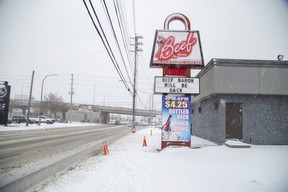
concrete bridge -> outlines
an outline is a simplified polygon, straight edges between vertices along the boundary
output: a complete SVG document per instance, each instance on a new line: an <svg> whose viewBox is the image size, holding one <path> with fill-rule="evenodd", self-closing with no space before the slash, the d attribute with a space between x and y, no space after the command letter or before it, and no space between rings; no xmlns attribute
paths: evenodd
<svg viewBox="0 0 288 192"><path fill-rule="evenodd" d="M75 119L77 114L82 113L83 118L81 118L86 120L88 112L90 115L97 112L100 117L100 122L102 123L106 123L109 121L109 117L110 113L116 114L131 115L132 115L132 109L130 108L119 107L105 106L97 105L77 104L73 104L72 107L72 112L74 117L73 121ZM23 101L19 100L12 100L14 99L10 100L9 109L10 117L13 109L22 109L23 116L25 113L28 109L28 101L26 100ZM156 115L161 115L161 111L152 110L136 109L135 110L135 115L137 116L150 117L156 117ZM39 112L40 101L32 101L31 104L31 108L33 108L32 113L32 117L35 112L34 116L38 116ZM64 103L63 106L67 106L60 111L58 112L65 113L70 112L70 103ZM78 112L81 111L81 106L89 106L89 110L86 110L86 112ZM69 115L62 115L64 119L69 120L71 119L69 119ZM66 119L66 116L68 117L68 119Z"/></svg>
<svg viewBox="0 0 288 192"><path fill-rule="evenodd" d="M111 113L118 114L132 115L132 110L131 108L113 107L105 106L101 106L100 106L97 105L92 107L96 107L93 110L101 112ZM138 116L151 117L155 117L157 115L161 115L161 111L149 110L147 110L135 109L135 115Z"/></svg>

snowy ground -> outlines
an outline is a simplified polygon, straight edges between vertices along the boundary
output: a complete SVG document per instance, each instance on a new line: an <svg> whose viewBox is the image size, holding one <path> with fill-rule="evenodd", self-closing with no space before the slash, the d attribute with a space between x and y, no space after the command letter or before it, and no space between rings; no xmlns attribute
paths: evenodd
<svg viewBox="0 0 288 192"><path fill-rule="evenodd" d="M288 146L258 146L252 145L251 148L237 149L224 146L218 146L208 141L196 137L192 137L192 148L182 147L170 147L160 151L160 129L149 128L139 131L134 134L130 134L112 144L109 144L109 154L105 156L101 155L96 156L72 168L65 174L51 179L37 188L32 189L32 191L51 192L93 192L148 192L161 191L165 192L186 191L208 192L212 191L217 192L238 192L248 191L259 192L286 192L288 188L287 177L288 179ZM142 147L144 135L146 138L148 147ZM149 134L152 129L152 136Z"/></svg>
<svg viewBox="0 0 288 192"><path fill-rule="evenodd" d="M39 127L38 124L30 124L27 126L26 127L26 123L22 123L18 124L16 123L8 124L8 126L6 126L0 125L0 132L3 131L14 131L29 130L42 129L59 128L69 127L82 126L94 126L98 124L86 123L72 122L71 124L69 123L55 123L51 124L41 123L41 124Z"/></svg>

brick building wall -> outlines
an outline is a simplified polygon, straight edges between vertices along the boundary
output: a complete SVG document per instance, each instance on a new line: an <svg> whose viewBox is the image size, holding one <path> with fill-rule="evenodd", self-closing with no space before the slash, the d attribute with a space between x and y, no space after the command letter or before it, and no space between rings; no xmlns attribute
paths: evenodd
<svg viewBox="0 0 288 192"><path fill-rule="evenodd" d="M192 117L192 134L221 144L225 142L226 138L226 103L242 103L242 118L243 141L247 143L256 144L288 144L288 96L258 95L215 95L204 100L193 103L193 98L192 101L192 108L193 112Z"/></svg>

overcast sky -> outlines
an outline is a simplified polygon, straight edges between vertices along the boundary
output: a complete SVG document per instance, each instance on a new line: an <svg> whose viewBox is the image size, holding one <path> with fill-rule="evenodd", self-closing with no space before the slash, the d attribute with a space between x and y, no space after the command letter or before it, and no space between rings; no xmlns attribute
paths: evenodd
<svg viewBox="0 0 288 192"><path fill-rule="evenodd" d="M132 98L121 81L87 13L82 0L0 0L0 81L8 81L12 87L11 99L22 93L28 95L32 72L35 71L35 78L33 90L33 96L40 101L41 87L41 81L47 74L59 74L46 78L44 86L44 94L52 92L63 98L65 102L70 102L71 73L74 75L74 89L73 102L85 104L102 104L114 106L132 107ZM149 66L155 30L162 29L165 18L172 13L182 13L190 19L191 25L191 30L199 30L201 39L205 64L213 58L276 60L278 54L283 54L286 61L288 57L288 0L282 0L135 0L135 23L134 21L132 0L117 0L118 4L122 6L123 15L127 20L126 30L129 37L133 37L135 33L142 36L143 52L139 53L139 61L138 92L140 100L137 101L137 108L149 108L149 103L153 89L154 76L162 76L162 69L150 69ZM105 14L103 6L100 0L93 0L94 6L119 63L126 80L129 81ZM109 11L121 46L123 46L112 0L106 0ZM184 26L179 21L171 22L170 29L184 30ZM161 105L160 95L155 97L156 108L160 109ZM133 79L131 66L127 64L129 76ZM133 49L133 45L129 45L129 49Z"/></svg>

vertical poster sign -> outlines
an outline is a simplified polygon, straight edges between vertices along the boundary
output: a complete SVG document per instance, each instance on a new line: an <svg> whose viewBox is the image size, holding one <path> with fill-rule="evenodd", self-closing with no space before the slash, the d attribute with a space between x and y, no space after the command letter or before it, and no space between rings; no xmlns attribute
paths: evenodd
<svg viewBox="0 0 288 192"><path fill-rule="evenodd" d="M191 101L191 97L189 96L171 96L163 95L162 98L162 129L161 140L165 142L173 142L175 145L177 141L181 143L185 142L189 142L190 144L191 138L190 132L191 124L190 109Z"/></svg>

